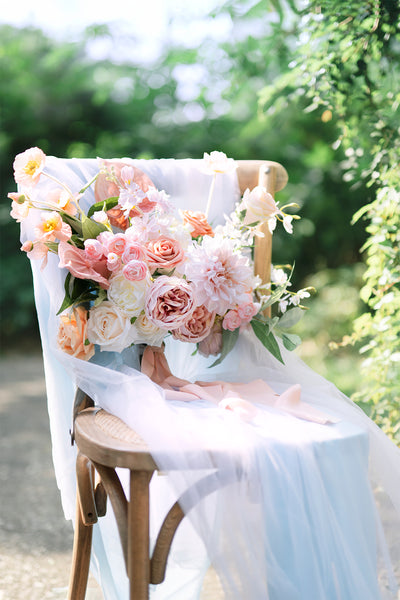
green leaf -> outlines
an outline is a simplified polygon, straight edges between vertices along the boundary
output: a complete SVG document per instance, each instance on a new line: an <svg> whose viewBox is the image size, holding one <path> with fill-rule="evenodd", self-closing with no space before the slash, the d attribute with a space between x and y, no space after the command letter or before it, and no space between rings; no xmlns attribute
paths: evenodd
<svg viewBox="0 0 400 600"><path fill-rule="evenodd" d="M250 323L256 336L270 353L284 365L279 346L272 332L267 329L266 325L261 322L257 320L253 319Z"/></svg>
<svg viewBox="0 0 400 600"><path fill-rule="evenodd" d="M102 224L95 221L88 217L84 216L82 218L82 233L84 240L91 239L95 239L100 233L104 231L108 231L107 227Z"/></svg>
<svg viewBox="0 0 400 600"><path fill-rule="evenodd" d="M290 309L286 312L280 317L278 326L283 329L289 329L299 322L302 317L304 313L303 310L298 307L295 307Z"/></svg>
<svg viewBox="0 0 400 600"><path fill-rule="evenodd" d="M91 217L95 212L103 210L106 211L111 209L115 207L118 203L118 197L111 197L103 201L98 202L92 205L89 209L87 215L89 217Z"/></svg>
<svg viewBox="0 0 400 600"><path fill-rule="evenodd" d="M298 336L294 334L283 333L282 336L283 345L287 350L292 351L301 344L301 338Z"/></svg>
<svg viewBox="0 0 400 600"><path fill-rule="evenodd" d="M78 219L64 212L60 212L63 221L71 226L72 230L79 236L82 236L82 222Z"/></svg>
<svg viewBox="0 0 400 600"><path fill-rule="evenodd" d="M228 355L235 345L239 335L239 327L233 331L227 330L222 330L222 349L221 353L219 357L209 368L219 365L224 359Z"/></svg>

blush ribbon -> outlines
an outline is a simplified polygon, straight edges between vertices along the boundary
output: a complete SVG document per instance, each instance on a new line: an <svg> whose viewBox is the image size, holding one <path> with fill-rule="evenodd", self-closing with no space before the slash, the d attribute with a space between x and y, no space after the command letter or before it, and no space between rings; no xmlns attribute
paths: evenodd
<svg viewBox="0 0 400 600"><path fill-rule="evenodd" d="M146 346L142 358L141 371L155 383L165 390L166 400L191 401L201 399L209 401L224 409L232 411L245 421L251 421L257 414L258 410L254 403L262 404L279 409L298 418L321 424L337 422L337 420L323 413L316 408L301 400L301 386L296 384L287 389L283 394L279 395L262 379L257 379L247 383L239 383L219 381L208 382L198 381L194 383L174 376L171 372L162 347Z"/></svg>

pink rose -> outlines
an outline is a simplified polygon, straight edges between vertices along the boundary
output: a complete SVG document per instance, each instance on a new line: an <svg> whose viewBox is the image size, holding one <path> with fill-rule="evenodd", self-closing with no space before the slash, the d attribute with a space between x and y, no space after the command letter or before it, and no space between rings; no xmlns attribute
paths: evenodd
<svg viewBox="0 0 400 600"><path fill-rule="evenodd" d="M58 246L59 264L60 268L66 267L70 271L72 275L80 279L89 279L98 282L103 289L108 289L109 283L104 275L108 273L104 262L93 263L87 256L85 250L83 250L73 246L67 242L61 241Z"/></svg>
<svg viewBox="0 0 400 600"><path fill-rule="evenodd" d="M125 278L131 281L139 281L145 279L148 273L148 268L146 263L142 261L138 260L131 260L123 267L122 272Z"/></svg>
<svg viewBox="0 0 400 600"><path fill-rule="evenodd" d="M173 331L173 337L181 341L188 342L198 343L208 336L215 319L215 312L208 311L204 305L195 308L190 318L180 328Z"/></svg>
<svg viewBox="0 0 400 600"><path fill-rule="evenodd" d="M122 264L121 257L114 253L110 252L107 256L107 267L109 271L114 272L118 270Z"/></svg>
<svg viewBox="0 0 400 600"><path fill-rule="evenodd" d="M94 355L95 349L92 343L87 344L87 311L82 307L76 307L70 315L61 315L60 319L61 321L58 336L58 346L65 352L79 359L88 360Z"/></svg>
<svg viewBox="0 0 400 600"><path fill-rule="evenodd" d="M148 290L146 294L145 305L145 311L147 318L160 328L171 330L177 329L187 322L194 310L194 296L192 286L186 281L177 277L160 276L154 282Z"/></svg>
<svg viewBox="0 0 400 600"><path fill-rule="evenodd" d="M122 255L122 259L125 264L132 260L143 261L146 257L146 253L144 247L140 244L136 242L128 242L128 243Z"/></svg>
<svg viewBox="0 0 400 600"><path fill-rule="evenodd" d="M103 257L104 253L104 249L102 244L98 240L92 239L87 239L84 243L86 255L92 262L99 261Z"/></svg>
<svg viewBox="0 0 400 600"><path fill-rule="evenodd" d="M170 271L185 260L185 254L179 242L173 239L161 235L158 239L149 241L146 248L147 256L147 262L152 273L157 269L163 271Z"/></svg>
<svg viewBox="0 0 400 600"><path fill-rule="evenodd" d="M250 322L253 317L257 314L260 309L260 303L254 303L253 301L249 301L249 302L242 304L238 306L237 311L242 322L242 323L246 323Z"/></svg>
<svg viewBox="0 0 400 600"><path fill-rule="evenodd" d="M107 246L108 252L112 252L120 256L123 254L127 246L127 240L124 234L120 233L115 235L107 240Z"/></svg>
<svg viewBox="0 0 400 600"><path fill-rule="evenodd" d="M183 217L183 222L188 223L191 228L191 236L194 238L201 236L208 235L212 237L214 236L214 232L208 222L206 217L204 213L187 210L182 211Z"/></svg>
<svg viewBox="0 0 400 600"><path fill-rule="evenodd" d="M211 355L215 356L221 353L222 347L222 325L220 320L215 321L208 336L201 341L198 346L199 353L203 356L207 357Z"/></svg>
<svg viewBox="0 0 400 600"><path fill-rule="evenodd" d="M229 310L224 317L222 324L222 327L227 330L233 331L238 328L241 324L241 319L239 315L237 310Z"/></svg>

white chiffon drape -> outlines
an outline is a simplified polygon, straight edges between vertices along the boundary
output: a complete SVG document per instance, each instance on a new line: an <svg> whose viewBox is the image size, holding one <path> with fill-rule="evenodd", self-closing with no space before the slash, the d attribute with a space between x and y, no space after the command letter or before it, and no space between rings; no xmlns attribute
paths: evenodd
<svg viewBox="0 0 400 600"><path fill-rule="evenodd" d="M128 423L145 439L164 475L152 478L152 533L170 505L183 493L182 509L190 510L174 541L165 583L151 588L152 599L194 600L199 597L203 576L210 562L215 567L228 600L358 600L397 599L398 588L395 571L399 566L391 552L400 541L400 450L347 398L330 383L309 369L297 356L282 349L285 366L271 356L249 330L240 334L236 347L218 367L208 369L212 361L193 354L193 346L167 339L166 353L173 374L191 380L249 381L262 377L278 394L294 383L301 383L303 400L340 419L337 424L321 425L304 421L263 406L252 423L245 423L228 411L224 411L201 400L189 403L167 402L161 389L138 371L137 351L134 347L120 354L97 352L90 364L70 357L56 347L58 320L56 313L63 299L65 271L58 267L58 257L51 255L46 269L40 270L40 261L32 261L35 297L42 340L55 471L66 518L72 519L75 511L75 450L70 444L73 396L77 384L99 404ZM166 190L178 208L205 210L211 177L200 172L197 160L165 161L128 160L148 174L157 188ZM107 514L94 528L92 567L107 600L128 599L128 586L115 524L110 505ZM97 160L49 158L45 169L77 191L97 172ZM215 224L231 211L239 195L236 173L217 176L210 219ZM194 483L207 474L210 488L217 489L202 500ZM33 210L22 226L22 240L30 239L37 216ZM55 186L43 177L33 193L38 196ZM80 203L86 211L95 199L89 189Z"/></svg>

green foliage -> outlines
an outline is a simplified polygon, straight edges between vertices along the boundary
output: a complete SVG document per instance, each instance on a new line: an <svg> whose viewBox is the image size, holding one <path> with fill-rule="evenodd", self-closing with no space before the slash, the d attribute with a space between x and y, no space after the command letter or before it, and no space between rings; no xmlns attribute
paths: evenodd
<svg viewBox="0 0 400 600"><path fill-rule="evenodd" d="M339 0L310 1L302 12L298 28L302 41L296 49L296 55L291 64L291 69L261 92L261 103L267 114L279 103L279 111L284 111L296 101L304 106L306 112L320 114L323 121L333 119L339 134L334 148L343 147L345 159L342 163L345 179L356 187L358 181L363 179L373 193L364 207L356 213L353 223L362 218L367 220L367 240L363 247L367 263L361 297L367 305L366 313L355 321L352 341L364 341L361 351L366 357L362 366L365 382L357 396L370 410L372 416L395 440L400 441L400 385L399 368L400 346L400 206L399 199L400 175L398 169L400 158L399 106L400 102L400 4L386 0L371 2L356 0L345 4Z"/></svg>

